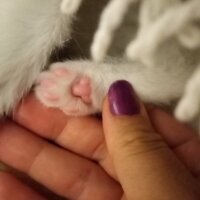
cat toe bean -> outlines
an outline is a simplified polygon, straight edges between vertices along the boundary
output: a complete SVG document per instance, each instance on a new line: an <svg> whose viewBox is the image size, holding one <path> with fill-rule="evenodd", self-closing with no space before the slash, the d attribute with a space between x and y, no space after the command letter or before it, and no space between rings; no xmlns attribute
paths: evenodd
<svg viewBox="0 0 200 200"><path fill-rule="evenodd" d="M59 108L65 113L69 115L84 115L93 113L95 110L93 106L92 97L91 98L92 91L91 84L91 79L86 75L82 73L77 70L73 70L69 67L67 63L56 63L51 66L49 71L43 72L40 75L38 79L38 83L35 88L35 93L38 98L45 106Z"/></svg>

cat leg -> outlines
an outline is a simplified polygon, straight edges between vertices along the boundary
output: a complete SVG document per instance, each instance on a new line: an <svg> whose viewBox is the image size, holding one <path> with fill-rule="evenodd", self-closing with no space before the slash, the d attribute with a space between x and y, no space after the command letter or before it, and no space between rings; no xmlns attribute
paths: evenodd
<svg viewBox="0 0 200 200"><path fill-rule="evenodd" d="M82 2L82 0L62 0L61 7L62 14L63 13L68 15L72 15L75 14L78 10Z"/></svg>
<svg viewBox="0 0 200 200"><path fill-rule="evenodd" d="M200 4L199 0L194 0L184 3L180 4L179 6L175 6L170 9L163 14L160 18L155 21L149 29L147 33L148 34L143 34L139 35L137 39L130 43L130 44L127 49L126 53L129 58L133 60L141 60L147 64L148 65L152 65L153 55L156 50L162 43L175 34L177 34L181 32L189 24L194 20L200 18Z"/></svg>
<svg viewBox="0 0 200 200"><path fill-rule="evenodd" d="M185 70L179 69L172 74L170 72L172 69L168 71L163 71L162 68L154 68L154 70L145 67L138 63L98 63L86 61L70 61L63 63L56 63L51 66L49 71L43 72L38 79L35 91L38 98L43 104L49 107L53 107L58 108L68 115L84 115L101 112L103 100L110 86L114 81L121 80L127 80L134 86L135 90L141 99L146 102L161 103L168 104L172 100L180 98L184 89L185 83L189 75L185 74Z"/></svg>
<svg viewBox="0 0 200 200"><path fill-rule="evenodd" d="M186 87L185 93L179 103L175 111L175 115L180 121L187 122L194 120L200 112L200 66L199 66L192 77L189 80Z"/></svg>
<svg viewBox="0 0 200 200"><path fill-rule="evenodd" d="M121 24L126 13L131 4L137 1L138 0L111 0L101 16L100 23L98 28L95 34L92 46L91 47L91 52L92 58L96 61L101 61L104 59L113 38L113 36L116 30Z"/></svg>

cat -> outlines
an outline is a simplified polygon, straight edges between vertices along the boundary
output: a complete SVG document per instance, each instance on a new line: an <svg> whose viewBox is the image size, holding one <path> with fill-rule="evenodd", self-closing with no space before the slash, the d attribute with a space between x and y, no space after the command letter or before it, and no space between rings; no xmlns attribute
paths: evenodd
<svg viewBox="0 0 200 200"><path fill-rule="evenodd" d="M82 0L45 0L41 1L37 0L1 0L0 5L0 42L1 46L0 57L0 114L8 113L31 88L37 79L35 90L37 98L46 106L59 108L69 115L85 115L100 112L103 99L106 94L110 84L116 80L123 79L127 80L132 83L137 93L143 101L159 104L169 104L173 101L178 100L183 94L189 79L195 71L200 60L198 48L192 49L188 48L181 43L174 33L159 45L151 59L136 58L127 59L123 58L119 59L113 58L102 61L103 54L100 59L95 57L94 51L100 49L99 53L103 52L98 44L102 45L107 39L109 47L109 38L120 24L123 16L126 12L127 5L134 3L134 0L119 1L119 0L106 1L107 4L101 22L111 21L113 23L101 23L94 40L92 54L94 61L86 60L69 61L56 63L53 64L48 71L40 73L45 67L49 65L49 57L56 48L60 48L70 40L72 31L75 27L73 25L77 11L82 4ZM172 8L176 7L187 6L188 1L174 0L167 1L163 0L140 0L139 28L136 38L146 37L151 27L166 13ZM120 3L117 8L121 5L126 5L120 15L119 20L115 25L117 10L112 8L115 3ZM104 33L109 33L103 40L98 38L98 31L103 30L100 26L103 25L104 31L107 26L108 30ZM111 11L109 21L105 13ZM194 100L199 104L199 97ZM191 10L189 10L191 14L196 13ZM84 26L89 26L86 21ZM200 111L197 107L195 112ZM132 12L132 17L136 14ZM194 0L188 2L196 2ZM121 43L120 39L117 43ZM112 29L108 27L115 27Z"/></svg>
<svg viewBox="0 0 200 200"><path fill-rule="evenodd" d="M139 17L139 26L137 34L133 41L129 43L126 53L130 59L118 59L114 58L107 61L103 60L111 42L114 31L118 28L127 9L134 0L128 0L125 2L113 0L108 5L102 15L100 24L95 36L91 51L94 61L69 61L53 64L48 71L41 74L35 91L37 96L41 101L46 106L59 108L68 115L86 115L101 112L103 99L106 94L111 83L117 80L122 79L128 80L134 87L138 95L144 102L148 102L156 104L169 104L181 98L185 92L186 87L186 94L180 102L176 112L176 117L183 121L191 120L198 115L200 98L199 96L200 78L200 71L198 66L200 61L199 52L199 38L187 33L200 33L198 27L193 21L199 18L198 12L200 7L200 2L196 0L187 1L177 0L163 1L157 0L145 0L141 1ZM121 7L121 14L116 18L115 14Z"/></svg>

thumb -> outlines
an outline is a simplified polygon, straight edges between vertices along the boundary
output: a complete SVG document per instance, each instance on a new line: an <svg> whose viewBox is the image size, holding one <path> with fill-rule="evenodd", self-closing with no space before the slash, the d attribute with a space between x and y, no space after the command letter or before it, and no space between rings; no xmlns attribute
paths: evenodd
<svg viewBox="0 0 200 200"><path fill-rule="evenodd" d="M179 161L158 134L153 130L143 107L139 101L131 85L125 81L117 81L111 86L104 103L103 114L103 124L108 151L113 161L115 170L118 178L124 190L127 199L154 200L163 199L163 196L169 197L165 199L171 199L179 197L181 199L187 199L186 191L190 188L186 180L191 177L191 176ZM180 190L175 191L174 188L177 188L177 184Z"/></svg>

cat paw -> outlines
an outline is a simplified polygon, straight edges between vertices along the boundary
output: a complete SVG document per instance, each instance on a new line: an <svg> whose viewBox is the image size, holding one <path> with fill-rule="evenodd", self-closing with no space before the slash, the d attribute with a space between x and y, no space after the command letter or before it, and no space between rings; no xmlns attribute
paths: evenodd
<svg viewBox="0 0 200 200"><path fill-rule="evenodd" d="M82 73L77 70L73 70L69 67L67 67L67 63L56 63L51 66L49 71L42 72L39 77L35 89L35 93L38 98L45 106L49 107L53 107L61 109L65 114L74 116L79 115L83 115L95 113L98 109L96 107L95 102L95 93L93 89L94 83L90 77Z"/></svg>

